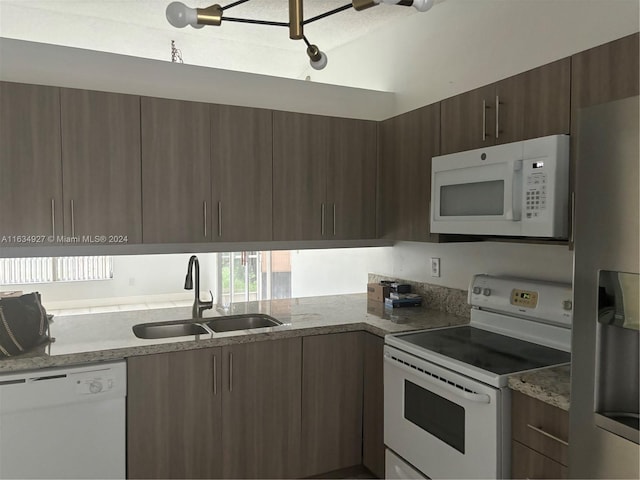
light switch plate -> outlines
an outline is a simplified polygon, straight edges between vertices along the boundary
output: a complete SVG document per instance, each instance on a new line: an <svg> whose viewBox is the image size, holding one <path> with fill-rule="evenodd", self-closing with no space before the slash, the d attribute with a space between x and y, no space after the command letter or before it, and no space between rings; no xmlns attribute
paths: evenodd
<svg viewBox="0 0 640 480"><path fill-rule="evenodd" d="M431 276L434 277L440 277L440 258L431 257Z"/></svg>

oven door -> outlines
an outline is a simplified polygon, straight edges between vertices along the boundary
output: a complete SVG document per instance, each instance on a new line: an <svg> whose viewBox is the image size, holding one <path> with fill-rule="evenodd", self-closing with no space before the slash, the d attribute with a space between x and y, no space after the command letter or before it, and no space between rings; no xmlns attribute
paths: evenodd
<svg viewBox="0 0 640 480"><path fill-rule="evenodd" d="M503 428L501 410L501 391L435 365L389 346L384 347L384 436L386 445L428 477L433 478L501 478L502 463L501 433Z"/></svg>

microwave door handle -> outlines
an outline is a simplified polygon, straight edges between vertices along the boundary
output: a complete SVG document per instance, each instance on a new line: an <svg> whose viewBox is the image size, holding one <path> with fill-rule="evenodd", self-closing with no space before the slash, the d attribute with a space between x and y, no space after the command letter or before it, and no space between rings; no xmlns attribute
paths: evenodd
<svg viewBox="0 0 640 480"><path fill-rule="evenodd" d="M511 200L506 211L505 216L505 220L517 221L521 220L522 185L522 160L516 160L513 164L513 168L511 180Z"/></svg>
<svg viewBox="0 0 640 480"><path fill-rule="evenodd" d="M426 382L441 388L454 395L475 403L480 403L487 404L491 403L491 399L489 395L470 392L460 389L446 382L450 381L438 375L436 379L425 373L421 374L418 370L406 365L405 364L391 358L385 354L384 361L395 367L421 379Z"/></svg>

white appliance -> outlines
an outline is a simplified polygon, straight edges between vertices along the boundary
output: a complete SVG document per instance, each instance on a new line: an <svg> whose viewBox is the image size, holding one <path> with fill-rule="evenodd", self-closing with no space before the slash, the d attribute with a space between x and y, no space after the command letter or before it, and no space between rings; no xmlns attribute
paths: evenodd
<svg viewBox="0 0 640 480"><path fill-rule="evenodd" d="M431 197L431 231L435 233L563 238L567 238L568 201L569 135L555 135L435 157L432 160Z"/></svg>
<svg viewBox="0 0 640 480"><path fill-rule="evenodd" d="M126 365L124 361L58 369L48 369L0 375L0 478L126 478L126 404Z"/></svg>
<svg viewBox="0 0 640 480"><path fill-rule="evenodd" d="M572 293L570 285L523 279L475 275L469 288L469 302L472 306L470 325L460 326L390 335L385 336L384 359L384 437L387 448L407 465L427 478L508 478L510 474L510 392L507 386L509 374L570 363Z"/></svg>

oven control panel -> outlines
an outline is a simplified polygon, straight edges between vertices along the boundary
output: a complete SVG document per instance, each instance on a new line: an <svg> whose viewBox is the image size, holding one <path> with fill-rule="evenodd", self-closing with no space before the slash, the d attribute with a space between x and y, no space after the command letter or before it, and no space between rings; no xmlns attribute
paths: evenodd
<svg viewBox="0 0 640 480"><path fill-rule="evenodd" d="M538 301L538 293L537 291L517 289L513 289L511 293L511 304L521 307L532 308L536 308Z"/></svg>
<svg viewBox="0 0 640 480"><path fill-rule="evenodd" d="M572 292L571 285L561 283L538 280L478 274L473 276L468 292L468 302L473 308L525 318L530 318L548 323L566 326L570 326L572 321Z"/></svg>

